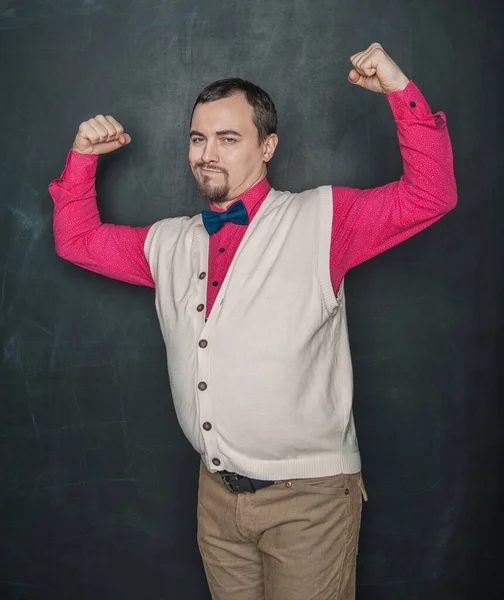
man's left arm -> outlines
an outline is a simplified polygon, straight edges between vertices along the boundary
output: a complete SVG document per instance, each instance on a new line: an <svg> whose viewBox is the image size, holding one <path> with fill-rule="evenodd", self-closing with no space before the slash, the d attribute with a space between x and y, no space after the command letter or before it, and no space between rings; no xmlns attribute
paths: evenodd
<svg viewBox="0 0 504 600"><path fill-rule="evenodd" d="M333 287L336 292L343 277L349 269L411 237L435 222L457 205L457 192L454 174L452 150L444 112L433 114L426 100L414 82L409 80L378 43L372 44L366 51L351 58L354 69L350 72L349 81L373 91L385 93L395 119L403 164L403 174L399 180L377 188L363 190L339 186L333 186L333 219L330 263Z"/></svg>

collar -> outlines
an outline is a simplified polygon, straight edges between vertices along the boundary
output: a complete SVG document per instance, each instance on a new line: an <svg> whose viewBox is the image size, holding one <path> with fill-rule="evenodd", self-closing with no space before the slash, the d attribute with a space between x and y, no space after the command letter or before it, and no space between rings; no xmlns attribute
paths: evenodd
<svg viewBox="0 0 504 600"><path fill-rule="evenodd" d="M209 203L209 210L216 212L224 212L230 208L233 204L239 200L242 200L246 208L249 215L249 217L264 199L271 188L266 176L263 179L236 199L224 209L220 208Z"/></svg>

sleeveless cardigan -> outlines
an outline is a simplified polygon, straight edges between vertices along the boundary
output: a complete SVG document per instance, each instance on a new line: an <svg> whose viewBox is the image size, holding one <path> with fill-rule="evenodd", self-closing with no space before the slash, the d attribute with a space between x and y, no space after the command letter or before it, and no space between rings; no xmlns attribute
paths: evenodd
<svg viewBox="0 0 504 600"><path fill-rule="evenodd" d="M154 224L146 239L144 249L156 286L156 308L167 353L168 371L176 413L183 431L210 471L225 470L256 478L273 480L327 476L342 473L354 473L360 471L360 459L352 410L353 378L348 336L343 281L336 297L331 286L329 261L332 214L332 191L329 185L295 194L271 189L245 233L207 320L204 316L209 239L200 215L165 219Z"/></svg>

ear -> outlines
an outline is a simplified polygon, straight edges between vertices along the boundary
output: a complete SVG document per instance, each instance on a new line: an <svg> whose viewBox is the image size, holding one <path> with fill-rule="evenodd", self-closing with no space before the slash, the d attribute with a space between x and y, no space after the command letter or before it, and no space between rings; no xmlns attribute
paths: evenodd
<svg viewBox="0 0 504 600"><path fill-rule="evenodd" d="M263 150L263 161L267 163L270 161L273 156L277 146L278 142L278 138L277 134L269 134L262 144Z"/></svg>

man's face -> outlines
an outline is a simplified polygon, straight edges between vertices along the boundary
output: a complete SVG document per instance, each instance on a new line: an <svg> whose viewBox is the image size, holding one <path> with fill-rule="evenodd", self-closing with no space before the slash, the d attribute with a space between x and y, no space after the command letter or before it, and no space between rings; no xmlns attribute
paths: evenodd
<svg viewBox="0 0 504 600"><path fill-rule="evenodd" d="M253 109L248 103L244 93L239 93L232 96L211 102L199 104L195 108L191 124L189 152L189 160L200 194L209 201L224 206L239 196L266 176L266 164L272 157L277 141L277 135L271 134L259 145L257 129L253 122Z"/></svg>

